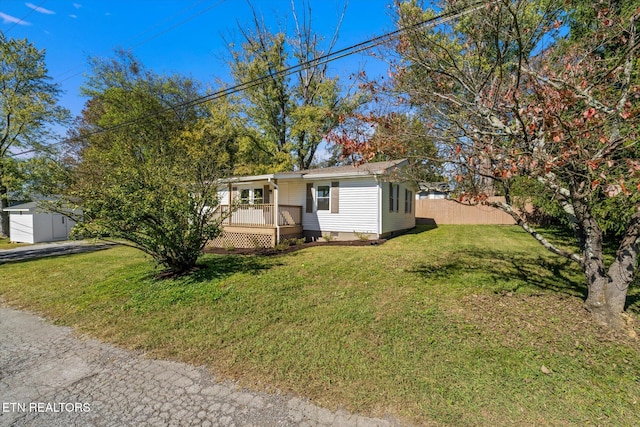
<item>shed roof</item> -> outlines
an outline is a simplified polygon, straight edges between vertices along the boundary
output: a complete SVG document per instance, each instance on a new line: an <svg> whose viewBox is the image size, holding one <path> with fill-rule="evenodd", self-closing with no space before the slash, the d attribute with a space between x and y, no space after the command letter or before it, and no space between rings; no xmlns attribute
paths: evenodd
<svg viewBox="0 0 640 427"><path fill-rule="evenodd" d="M6 208L4 208L5 211L12 212L27 212L33 210L38 207L37 206L37 202L27 202L29 203L25 203L16 205Z"/></svg>

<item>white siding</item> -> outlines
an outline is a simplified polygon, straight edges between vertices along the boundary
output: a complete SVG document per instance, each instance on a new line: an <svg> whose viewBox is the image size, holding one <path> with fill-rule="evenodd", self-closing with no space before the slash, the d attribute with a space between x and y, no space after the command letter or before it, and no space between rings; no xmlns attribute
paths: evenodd
<svg viewBox="0 0 640 427"><path fill-rule="evenodd" d="M398 208L397 212L390 212L390 191L388 182L382 182L382 234L407 229L415 227L415 191L404 183L399 183L399 193ZM405 190L409 189L414 195L412 198L411 209L412 213L405 213Z"/></svg>
<svg viewBox="0 0 640 427"><path fill-rule="evenodd" d="M374 177L360 177L359 178L324 180L306 180L301 183L301 194L305 195L307 183L313 183L314 202L316 197L315 191L318 185L331 186L331 182L339 181L339 213L333 213L329 210L317 211L314 205L314 213L307 213L303 206L303 228L310 231L331 232L349 232L378 233L378 207L378 191L377 183ZM305 201L303 196L301 205L305 205Z"/></svg>
<svg viewBox="0 0 640 427"><path fill-rule="evenodd" d="M11 212L9 216L10 224L9 223L10 231L10 240L14 242L25 243L35 243L34 240L33 214L28 212Z"/></svg>
<svg viewBox="0 0 640 427"><path fill-rule="evenodd" d="M282 181L281 179L278 183L280 191L279 196L279 204L284 205L302 206L303 212L304 214L306 191L306 183L301 180L289 181Z"/></svg>
<svg viewBox="0 0 640 427"><path fill-rule="evenodd" d="M34 208L27 211L16 211L10 212L9 222L10 228L10 237L11 241L25 243L36 243L67 239L71 230L76 223L71 219L59 213L47 212L42 212Z"/></svg>
<svg viewBox="0 0 640 427"><path fill-rule="evenodd" d="M219 189L218 191L218 195L219 201L218 199L219 204L224 205L228 205L229 203L229 192L228 187L224 187Z"/></svg>
<svg viewBox="0 0 640 427"><path fill-rule="evenodd" d="M34 243L45 242L55 240L53 232L53 215L46 213L33 213L34 237Z"/></svg>
<svg viewBox="0 0 640 427"><path fill-rule="evenodd" d="M379 183L375 176L363 176L336 178L323 178L313 179L309 176L305 179L280 179L277 183L279 190L279 205L293 205L302 207L302 225L304 230L323 234L331 232L348 233L357 232L361 233L380 234L409 229L415 226L415 191L406 184L399 184L398 212L389 212L389 184L385 182ZM332 186L332 182L339 182L339 212L331 213L331 202L328 210L317 210L317 198L316 191L319 186ZM242 189L262 188L268 181L260 181L247 183L233 183L239 194ZM313 212L307 214L306 205L307 184L313 184L312 192L314 201ZM412 212L405 214L405 191L408 187L412 192ZM228 204L228 188L220 188L221 204Z"/></svg>
<svg viewBox="0 0 640 427"><path fill-rule="evenodd" d="M69 236L71 230L75 224L75 221L61 214L52 214L52 218L53 224L52 230L53 236L52 235L53 240L66 240Z"/></svg>

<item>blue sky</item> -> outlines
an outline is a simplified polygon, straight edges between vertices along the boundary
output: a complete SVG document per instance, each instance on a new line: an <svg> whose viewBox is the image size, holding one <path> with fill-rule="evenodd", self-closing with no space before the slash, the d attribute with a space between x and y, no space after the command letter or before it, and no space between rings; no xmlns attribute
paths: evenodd
<svg viewBox="0 0 640 427"><path fill-rule="evenodd" d="M227 52L223 38L237 32L238 24L248 26L251 22L250 6L246 0L34 0L26 2L18 0L0 0L0 28L8 38L28 38L37 48L46 50L46 60L50 75L65 92L59 103L70 110L74 116L80 113L85 100L79 96L79 87L83 84L87 61L90 56L110 57L116 47L130 48L145 66L159 73L179 73L193 77L205 84L212 84L217 77L229 82L224 56ZM336 48L346 47L392 30L393 26L390 6L391 0L349 0ZM329 40L335 29L345 1L335 0L309 0L312 8L313 28ZM253 0L252 4L264 18L268 26L275 31L280 27L294 25L291 13L292 0ZM335 62L332 67L334 73L345 77L363 67L367 68L369 74L380 74L386 71L383 65L365 56L354 56ZM294 0L295 7L300 10L302 4L300 0Z"/></svg>

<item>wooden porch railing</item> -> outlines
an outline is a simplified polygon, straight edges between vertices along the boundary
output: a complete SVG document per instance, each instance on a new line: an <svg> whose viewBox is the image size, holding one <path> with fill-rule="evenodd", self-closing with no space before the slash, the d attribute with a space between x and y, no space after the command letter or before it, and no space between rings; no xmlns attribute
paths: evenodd
<svg viewBox="0 0 640 427"><path fill-rule="evenodd" d="M288 205L279 205L279 213L278 217L279 225L281 226L298 225L302 225L302 206Z"/></svg>
<svg viewBox="0 0 640 427"><path fill-rule="evenodd" d="M275 208L273 204L244 204L236 206L229 217L229 205L220 205L216 211L221 215L228 217L223 221L223 225L233 225L249 227L275 227L274 222L274 210ZM300 225L302 218L302 207L290 205L279 205L278 220L278 225L282 226L293 225Z"/></svg>

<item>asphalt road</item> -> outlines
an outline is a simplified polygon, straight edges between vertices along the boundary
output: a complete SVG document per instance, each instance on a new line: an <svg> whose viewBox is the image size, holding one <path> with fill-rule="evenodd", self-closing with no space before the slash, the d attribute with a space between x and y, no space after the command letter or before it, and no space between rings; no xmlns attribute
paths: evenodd
<svg viewBox="0 0 640 427"><path fill-rule="evenodd" d="M76 336L71 328L55 326L33 314L0 306L0 426L24 427L113 426L293 426L396 426L400 424L391 420L373 419L339 410L333 411L318 407L299 397L242 390L233 383L219 381L204 368L176 362L146 359L143 354L123 350L101 342Z"/></svg>
<svg viewBox="0 0 640 427"><path fill-rule="evenodd" d="M61 241L59 242L44 243L18 247L10 249L0 250L0 264L11 262L18 262L36 258L71 254L101 250L111 247L114 244L106 243L99 243L93 244L86 241Z"/></svg>

